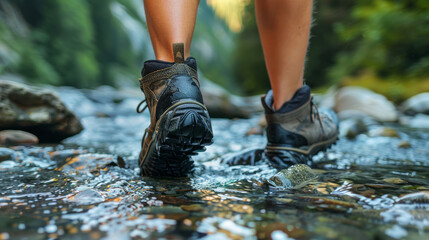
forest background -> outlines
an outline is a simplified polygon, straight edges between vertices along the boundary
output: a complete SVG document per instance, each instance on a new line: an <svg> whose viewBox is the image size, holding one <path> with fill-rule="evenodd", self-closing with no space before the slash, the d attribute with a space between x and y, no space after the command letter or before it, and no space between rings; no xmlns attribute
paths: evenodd
<svg viewBox="0 0 429 240"><path fill-rule="evenodd" d="M19 78L34 84L66 85L81 88L94 88L101 85L124 86L136 86L143 61L154 58L145 20L143 5L140 0L0 0L0 78ZM395 102L400 102L413 95L429 90L429 2L425 0L322 0L314 3L314 23L306 66L305 82L318 91L324 91L331 86L357 85L369 88L386 96ZM202 76L228 89L232 94L251 95L264 93L270 87L265 67L254 12L254 2L247 0L207 0L200 3L191 54L197 58Z"/></svg>

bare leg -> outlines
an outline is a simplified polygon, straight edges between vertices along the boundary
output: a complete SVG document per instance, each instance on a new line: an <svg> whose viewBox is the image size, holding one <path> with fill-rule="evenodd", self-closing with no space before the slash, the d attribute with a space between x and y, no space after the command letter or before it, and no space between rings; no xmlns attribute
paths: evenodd
<svg viewBox="0 0 429 240"><path fill-rule="evenodd" d="M155 54L158 60L168 61L172 62L174 59L172 47L172 44L181 42L185 44L185 60L190 54L190 47L195 24L199 0L144 0L144 4L148 28Z"/></svg>
<svg viewBox="0 0 429 240"><path fill-rule="evenodd" d="M312 0L255 0L257 21L265 59L267 69L273 91L274 101L274 108L279 109L285 102L290 100L298 89L302 87L303 81L304 64L308 43L311 23L312 7Z"/></svg>

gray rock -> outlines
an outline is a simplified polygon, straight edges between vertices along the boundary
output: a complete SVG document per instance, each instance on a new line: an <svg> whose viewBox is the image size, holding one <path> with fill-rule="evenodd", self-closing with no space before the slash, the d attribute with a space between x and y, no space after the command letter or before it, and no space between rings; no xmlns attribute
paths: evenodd
<svg viewBox="0 0 429 240"><path fill-rule="evenodd" d="M8 81L0 80L0 130L4 130L11 129L27 131L37 136L41 142L56 142L79 133L83 128L80 122L76 117L53 92L44 89L33 87L20 83Z"/></svg>
<svg viewBox="0 0 429 240"><path fill-rule="evenodd" d="M401 105L400 110L404 113L408 115L414 115L419 113L428 114L429 114L429 92L424 92L426 93L421 93L412 97L407 100Z"/></svg>
<svg viewBox="0 0 429 240"><path fill-rule="evenodd" d="M0 162L8 160L12 160L13 159L15 155L15 151L11 149L7 148L0 148Z"/></svg>
<svg viewBox="0 0 429 240"><path fill-rule="evenodd" d="M32 144L36 144L40 141L39 140L36 136L30 133L24 131L16 130L2 130L4 131L0 131L0 145L13 145Z"/></svg>
<svg viewBox="0 0 429 240"><path fill-rule="evenodd" d="M390 121L395 121L398 119L398 115L394 105L389 101L382 95L373 92L367 89L360 87L345 87L339 90L335 98L335 105L334 110L340 114L338 114L340 118L344 118L346 116L365 115L371 117L375 120L383 122Z"/></svg>

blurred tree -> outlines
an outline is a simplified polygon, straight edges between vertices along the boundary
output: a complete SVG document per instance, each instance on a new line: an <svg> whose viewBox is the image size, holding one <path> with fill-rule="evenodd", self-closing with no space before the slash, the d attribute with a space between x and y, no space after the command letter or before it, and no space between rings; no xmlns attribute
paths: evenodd
<svg viewBox="0 0 429 240"><path fill-rule="evenodd" d="M254 2L253 1L248 4L243 19L243 28L238 37L234 54L234 69L237 82L241 89L241 93L246 94L258 94L265 93L270 87L268 75L266 70L264 58L256 21L254 6Z"/></svg>
<svg viewBox="0 0 429 240"><path fill-rule="evenodd" d="M314 12L314 23L311 32L312 37L307 58L305 74L305 82L313 87L318 87L323 86L330 82L327 71L335 62L335 55L347 45L342 42L335 30L335 26L340 21L347 21L350 12L353 5L353 1L336 0L315 1ZM247 7L243 20L243 29L240 33L237 40L237 46L235 52L235 74L239 83L243 89L245 94L262 94L270 88L269 81L263 57L262 47L260 42L254 10L253 0Z"/></svg>
<svg viewBox="0 0 429 240"><path fill-rule="evenodd" d="M323 1L317 1L314 3L313 18L313 25L311 31L311 35L309 49L307 55L305 71L305 82L312 87L322 87L333 82L328 74L329 70L335 63L337 54L351 47L350 45L342 41L338 34L336 32L336 26L341 23L350 21L350 13L356 1L344 0L325 0Z"/></svg>
<svg viewBox="0 0 429 240"><path fill-rule="evenodd" d="M212 9L207 5L206 1L200 1L195 29L192 44L191 55L197 59L199 68L206 78L214 82L227 88L232 92L236 93L238 89L233 73L234 69L233 62L233 49L235 48L236 38L236 34L228 27L226 23L218 19Z"/></svg>
<svg viewBox="0 0 429 240"><path fill-rule="evenodd" d="M114 85L124 78L136 80L142 60L154 58L140 1L132 0L0 0L0 73L17 73L34 82L82 87L92 87L102 84ZM321 87L334 83L343 83L350 84L351 79L358 84L373 88L383 86L383 94L400 99L427 88L418 88L404 95L403 90L405 82L414 84L406 85L407 89L426 79L429 87L429 27L429 2L425 0L364 0L358 1L344 0L315 1L314 16L315 20L306 65L305 80L312 87ZM255 18L253 1L249 1L244 14L242 31L236 34L223 22L218 20L205 1L201 1L191 54L197 58L201 70L207 78L226 87L236 94L260 94L270 88ZM221 13L226 16L231 9L223 6ZM402 83L393 87L379 81ZM213 5L220 5L221 1Z"/></svg>
<svg viewBox="0 0 429 240"><path fill-rule="evenodd" d="M429 27L429 2L425 0L379 0L375 1L367 0L363 0L357 2L355 7L352 12L352 20L337 24L336 29L343 43L354 46L350 49L342 52L338 54L336 63L330 73L333 79L338 81L348 76L358 75L365 72L369 72L382 79L390 79L395 78L404 81L411 78L429 76Z"/></svg>
<svg viewBox="0 0 429 240"><path fill-rule="evenodd" d="M116 74L119 71L135 70L137 76L138 71L136 59L137 53L134 52L129 38L125 32L122 24L119 19L112 15L112 9L114 0L89 0L88 2L90 7L92 23L94 26L94 41L96 44L95 54L99 67L100 73L99 77L100 79L98 83L114 85L117 77ZM117 7L121 7L119 4Z"/></svg>
<svg viewBox="0 0 429 240"><path fill-rule="evenodd" d="M95 48L93 40L93 27L87 5L87 1L83 0L64 1L58 0L37 0L33 1L17 0L16 3L21 10L24 17L33 29L32 37L39 51L55 70L60 78L63 84L84 87L90 87L98 84L98 64L95 57Z"/></svg>
<svg viewBox="0 0 429 240"><path fill-rule="evenodd" d="M11 73L18 72L31 81L50 84L55 84L60 81L56 72L52 67L45 59L39 48L32 42L32 33L19 11L8 1L0 1L0 48L2 49L0 52L0 74L5 73ZM33 14L37 17L37 9L34 9Z"/></svg>

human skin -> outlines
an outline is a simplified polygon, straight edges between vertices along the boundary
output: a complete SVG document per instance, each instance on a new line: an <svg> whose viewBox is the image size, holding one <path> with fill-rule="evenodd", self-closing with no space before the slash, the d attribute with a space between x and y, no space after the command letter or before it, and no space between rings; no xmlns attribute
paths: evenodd
<svg viewBox="0 0 429 240"><path fill-rule="evenodd" d="M274 108L279 109L285 102L290 100L298 89L302 87L303 83L304 64L308 45L312 15L312 0L255 0L255 7L257 22L264 54L265 61L273 93L274 101Z"/></svg>
<svg viewBox="0 0 429 240"><path fill-rule="evenodd" d="M267 69L274 96L274 108L279 109L285 102L290 100L294 94L303 84L304 64L308 45L312 16L312 0L255 0L256 16ZM170 62L174 61L172 44L182 42L185 46L185 60L190 54L190 50L192 37L194 30L199 0L144 0L144 4L149 32L154 50L156 59Z"/></svg>
<svg viewBox="0 0 429 240"><path fill-rule="evenodd" d="M184 43L185 59L190 56L190 52L191 42L195 26L196 19L199 0L143 0L148 28L156 59L166 61L173 62L174 60L172 45L174 43Z"/></svg>

